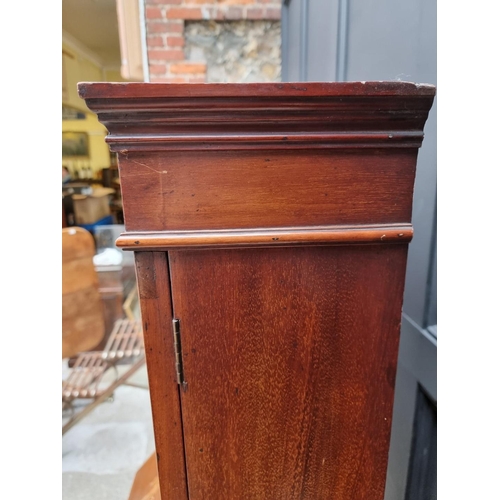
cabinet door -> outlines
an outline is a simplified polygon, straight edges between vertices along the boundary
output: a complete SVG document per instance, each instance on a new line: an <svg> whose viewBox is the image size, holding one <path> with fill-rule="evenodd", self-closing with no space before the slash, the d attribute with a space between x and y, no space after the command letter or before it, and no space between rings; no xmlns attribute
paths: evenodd
<svg viewBox="0 0 500 500"><path fill-rule="evenodd" d="M406 254L406 245L396 245L176 251L169 252L174 317L179 319L185 388L181 393L181 402L189 500L296 499L382 500L384 492L398 345Z"/></svg>

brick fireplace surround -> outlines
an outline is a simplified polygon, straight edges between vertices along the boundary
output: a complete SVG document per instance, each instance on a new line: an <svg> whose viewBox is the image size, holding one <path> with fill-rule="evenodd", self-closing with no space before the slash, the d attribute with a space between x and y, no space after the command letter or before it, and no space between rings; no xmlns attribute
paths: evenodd
<svg viewBox="0 0 500 500"><path fill-rule="evenodd" d="M279 21L281 17L281 0L146 0L146 17L149 70L151 82L184 83L202 83L207 81L207 61L200 61L186 60L184 48L185 44L185 21Z"/></svg>

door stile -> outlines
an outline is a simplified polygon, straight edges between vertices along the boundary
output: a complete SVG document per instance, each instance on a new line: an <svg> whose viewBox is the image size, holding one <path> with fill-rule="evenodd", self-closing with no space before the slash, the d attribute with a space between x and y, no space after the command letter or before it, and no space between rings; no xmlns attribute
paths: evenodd
<svg viewBox="0 0 500 500"><path fill-rule="evenodd" d="M135 258L138 290L141 303L141 312L152 409L158 471L162 498L184 500L189 500L187 481L180 397L175 371L175 356L171 330L172 320L172 303L167 254L163 252L135 252Z"/></svg>

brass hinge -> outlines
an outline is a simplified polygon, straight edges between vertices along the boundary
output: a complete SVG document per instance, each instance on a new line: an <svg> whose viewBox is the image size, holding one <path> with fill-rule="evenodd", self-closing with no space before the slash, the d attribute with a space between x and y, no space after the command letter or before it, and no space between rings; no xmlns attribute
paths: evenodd
<svg viewBox="0 0 500 500"><path fill-rule="evenodd" d="M174 342L175 364L177 383L182 386L185 391L187 389L187 385L184 379L181 344L180 333L180 320L176 319L172 319Z"/></svg>

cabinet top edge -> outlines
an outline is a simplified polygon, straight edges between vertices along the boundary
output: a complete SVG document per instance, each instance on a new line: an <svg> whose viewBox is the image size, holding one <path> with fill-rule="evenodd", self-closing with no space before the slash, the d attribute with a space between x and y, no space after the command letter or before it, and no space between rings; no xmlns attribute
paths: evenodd
<svg viewBox="0 0 500 500"><path fill-rule="evenodd" d="M369 81L365 82L318 82L274 83L213 83L191 84L116 82L78 82L78 92L80 97L84 99L115 98L153 98L186 97L286 97L295 96L312 97L347 96L399 96L430 97L436 95L436 89L435 85L396 81Z"/></svg>

